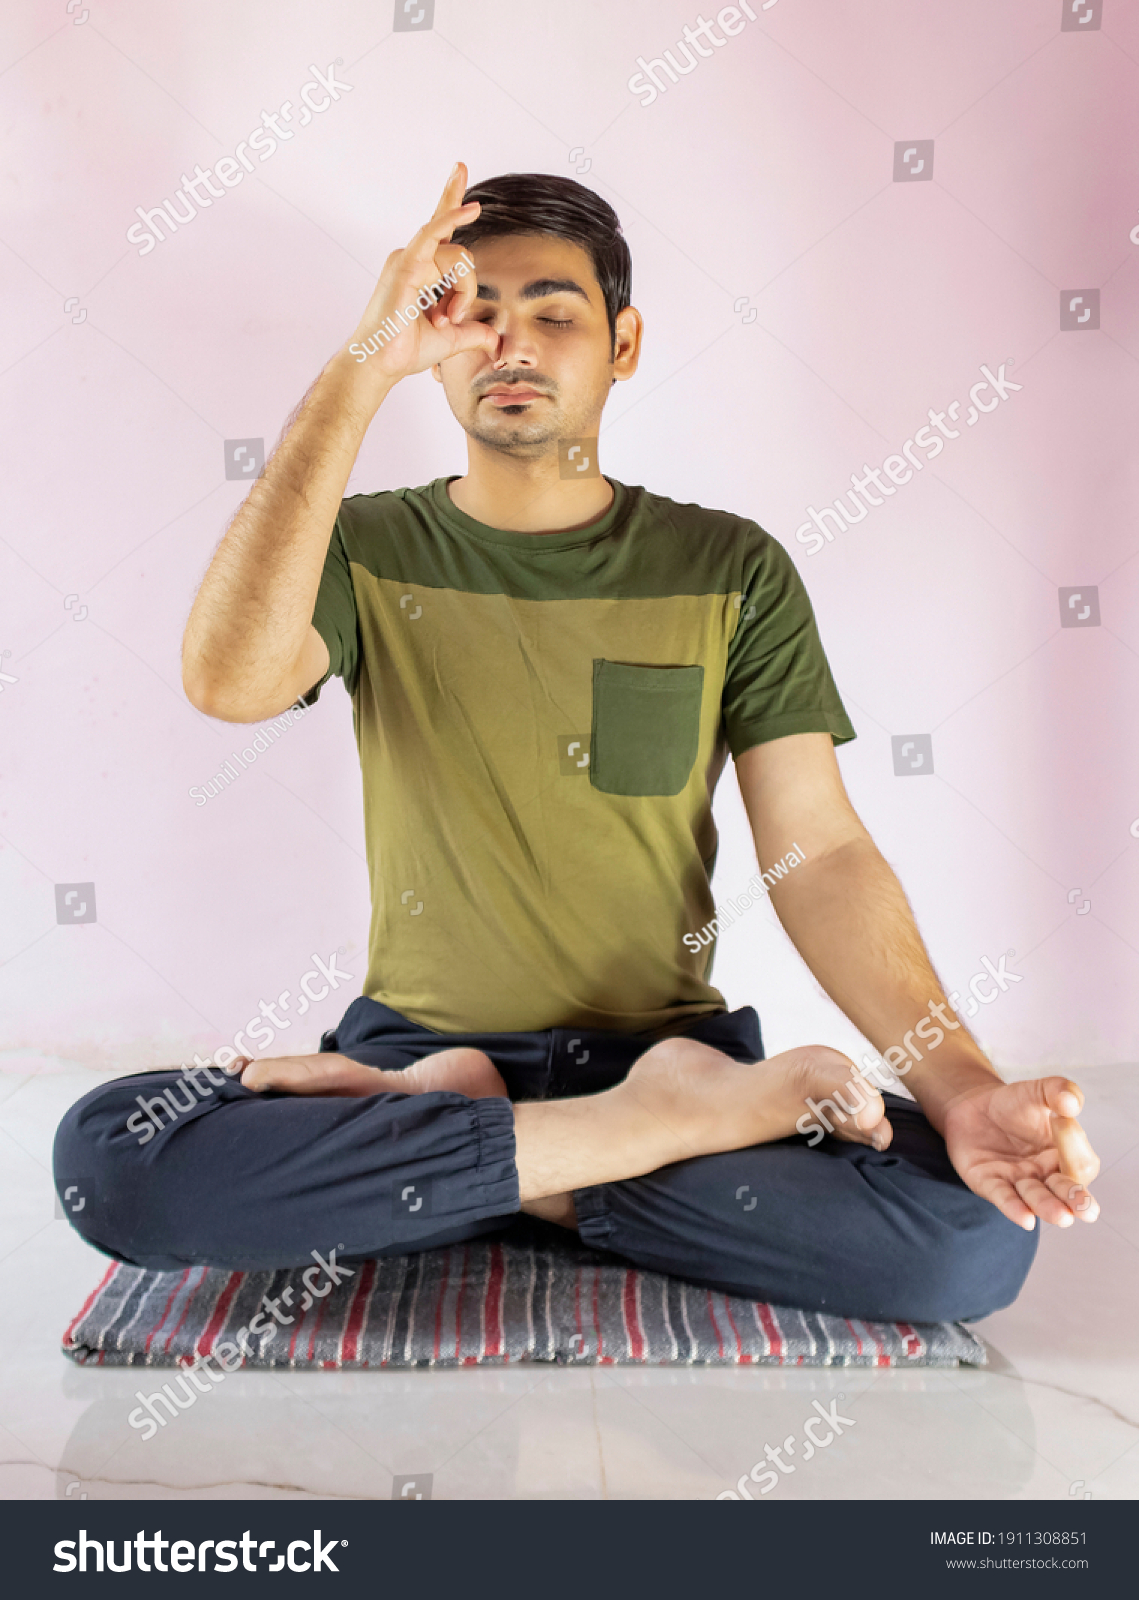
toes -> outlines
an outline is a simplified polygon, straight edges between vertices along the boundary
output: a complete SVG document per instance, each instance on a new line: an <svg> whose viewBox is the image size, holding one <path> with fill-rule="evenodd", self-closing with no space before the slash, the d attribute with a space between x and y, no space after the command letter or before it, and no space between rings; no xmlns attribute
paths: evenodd
<svg viewBox="0 0 1139 1600"><path fill-rule="evenodd" d="M887 1118L883 1115L871 1128L860 1127L856 1119L850 1119L843 1125L835 1127L833 1137L864 1144L880 1151L889 1147L893 1136L893 1129Z"/></svg>
<svg viewBox="0 0 1139 1600"><path fill-rule="evenodd" d="M864 1106L856 1113L855 1120L856 1125L865 1131L871 1131L877 1123L881 1122L885 1116L885 1105L881 1094L865 1085L859 1085L860 1092L866 1097Z"/></svg>
<svg viewBox="0 0 1139 1600"><path fill-rule="evenodd" d="M310 1056L270 1058L246 1064L241 1074L242 1086L254 1092L275 1091L299 1095L362 1096L378 1093L383 1075L373 1069L336 1054L329 1053Z"/></svg>

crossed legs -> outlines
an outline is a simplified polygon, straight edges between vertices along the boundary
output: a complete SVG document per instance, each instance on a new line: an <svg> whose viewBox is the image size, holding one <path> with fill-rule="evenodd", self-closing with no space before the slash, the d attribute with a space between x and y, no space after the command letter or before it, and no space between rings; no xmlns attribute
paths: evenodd
<svg viewBox="0 0 1139 1600"><path fill-rule="evenodd" d="M707 1044L681 1036L662 1040L637 1059L625 1080L609 1090L583 1097L515 1104L513 1111L521 1210L566 1226L576 1226L572 1191L644 1175L681 1160L761 1144L791 1136L810 1096L822 1098L846 1084L852 1069L848 1058L824 1046L802 1046L754 1065L743 1065ZM370 1067L334 1053L267 1059L247 1065L233 1064L245 1088L304 1094L368 1096L383 1092L424 1093L451 1090L472 1098L505 1097L508 1090L487 1053L463 1046L437 1052L397 1071ZM889 1143L890 1129L882 1096L868 1086L865 1104L837 1136L882 1149Z"/></svg>
<svg viewBox="0 0 1139 1600"><path fill-rule="evenodd" d="M181 1082L173 1070L120 1078L88 1093L65 1114L54 1147L57 1189L77 1184L86 1204L72 1224L105 1254L158 1271L205 1263L242 1271L294 1266L334 1243L345 1259L401 1254L501 1231L520 1210L578 1230L584 1242L646 1267L752 1298L872 1320L938 1321L985 1315L1015 1299L1039 1241L962 1184L940 1138L915 1105L870 1091L862 1109L813 1149L795 1132L809 1096L822 1101L845 1087L852 1067L840 1052L811 1045L759 1062L743 1062L683 1035L651 1046L616 1087L575 1098L510 1102L503 1080L484 1051L466 1046L437 1052L397 1071L368 1066L334 1052L234 1064L238 1073L177 1090L178 1111L148 1098ZM152 1106L160 1120L155 1132L137 1107ZM400 1203L410 1194L427 1196L426 1208Z"/></svg>

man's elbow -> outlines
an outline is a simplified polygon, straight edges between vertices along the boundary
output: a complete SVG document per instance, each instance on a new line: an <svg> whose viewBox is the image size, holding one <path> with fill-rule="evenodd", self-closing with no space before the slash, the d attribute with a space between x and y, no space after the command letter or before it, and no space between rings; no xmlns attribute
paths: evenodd
<svg viewBox="0 0 1139 1600"><path fill-rule="evenodd" d="M199 711L210 718L231 723L246 724L258 723L278 716L297 700L300 692L289 686L277 686L271 692L262 688L253 692L248 687L229 684L183 670L183 688L190 703Z"/></svg>
<svg viewBox="0 0 1139 1600"><path fill-rule="evenodd" d="M213 678L199 672L190 670L184 666L182 674L183 689L188 700L198 711L211 718L231 722L250 722L259 720L257 709L251 709L246 700Z"/></svg>

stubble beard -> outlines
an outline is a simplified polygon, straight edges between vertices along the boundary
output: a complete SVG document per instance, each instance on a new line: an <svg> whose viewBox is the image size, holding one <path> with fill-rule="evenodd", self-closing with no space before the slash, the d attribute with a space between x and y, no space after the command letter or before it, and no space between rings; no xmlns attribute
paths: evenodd
<svg viewBox="0 0 1139 1600"><path fill-rule="evenodd" d="M557 441L567 436L565 421L560 411L555 407L552 414L540 419L521 410L513 414L505 407L502 414L511 418L511 426L486 426L481 423L479 413L480 401L476 401L472 419L465 429L469 436L490 448L520 458L541 456L549 452L551 446L556 447Z"/></svg>

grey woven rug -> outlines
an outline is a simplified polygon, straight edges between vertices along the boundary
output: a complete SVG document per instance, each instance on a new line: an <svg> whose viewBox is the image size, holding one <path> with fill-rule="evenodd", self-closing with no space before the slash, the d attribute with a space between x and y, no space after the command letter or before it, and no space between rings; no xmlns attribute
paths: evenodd
<svg viewBox="0 0 1139 1600"><path fill-rule="evenodd" d="M202 1267L158 1273L113 1263L65 1333L62 1350L79 1364L173 1367L212 1355L222 1367L389 1368L513 1363L908 1366L983 1365L987 1358L983 1343L959 1324L872 1323L740 1299L636 1268L567 1240L480 1240L412 1255L356 1263L337 1285L314 1268L245 1273Z"/></svg>

